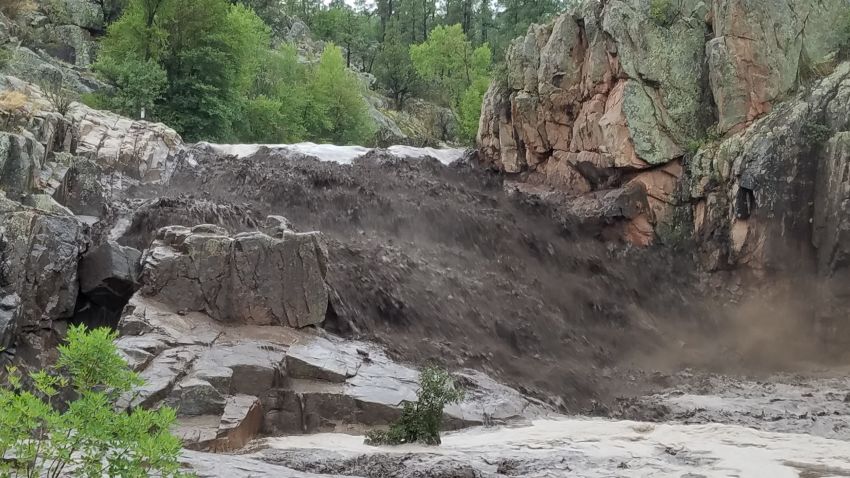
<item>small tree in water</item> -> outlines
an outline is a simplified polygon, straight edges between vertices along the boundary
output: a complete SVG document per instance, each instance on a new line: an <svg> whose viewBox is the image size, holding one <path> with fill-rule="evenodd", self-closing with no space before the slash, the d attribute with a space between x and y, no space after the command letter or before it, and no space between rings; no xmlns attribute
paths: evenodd
<svg viewBox="0 0 850 478"><path fill-rule="evenodd" d="M401 418L386 431L374 431L367 433L365 443L371 445L397 445L416 442L428 445L437 445L441 444L440 433L444 406L462 401L464 395L463 391L457 386L454 380L448 372L438 367L427 367L421 372L420 383L416 402L405 402Z"/></svg>

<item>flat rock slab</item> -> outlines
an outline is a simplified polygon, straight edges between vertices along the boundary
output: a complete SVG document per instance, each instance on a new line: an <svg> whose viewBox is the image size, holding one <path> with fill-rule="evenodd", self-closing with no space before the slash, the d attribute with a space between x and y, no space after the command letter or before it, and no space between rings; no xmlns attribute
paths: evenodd
<svg viewBox="0 0 850 478"><path fill-rule="evenodd" d="M163 352L152 361L140 374L145 383L134 390L126 405L130 407L143 407L148 408L153 406L158 402L166 397L180 378L184 376L191 367L193 362L197 358L200 351L199 347L186 346L167 350Z"/></svg>
<svg viewBox="0 0 850 478"><path fill-rule="evenodd" d="M199 478L216 478L220 477L235 478L252 478L263 477L286 478L313 478L317 476L332 478L342 478L342 475L319 475L295 470L282 466L271 464L249 457L234 455L221 455L187 450L182 453L181 463L190 469Z"/></svg>
<svg viewBox="0 0 850 478"><path fill-rule="evenodd" d="M362 358L357 355L352 355L340 350L338 345L321 337L293 344L286 354L286 372L289 377L300 379L310 379L341 383L356 375L361 365Z"/></svg>
<svg viewBox="0 0 850 478"><path fill-rule="evenodd" d="M282 364L287 350L280 345L267 342L242 342L231 344L215 345L205 352L195 366L195 373L206 374L219 373L222 367L232 370L228 394L243 394L260 396L275 387L276 383L280 381Z"/></svg>

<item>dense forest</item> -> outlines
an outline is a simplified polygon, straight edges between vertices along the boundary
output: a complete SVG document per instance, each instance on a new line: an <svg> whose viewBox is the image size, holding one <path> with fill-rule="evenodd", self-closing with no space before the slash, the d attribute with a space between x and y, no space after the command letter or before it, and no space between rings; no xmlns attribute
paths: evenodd
<svg viewBox="0 0 850 478"><path fill-rule="evenodd" d="M509 42L533 23L542 21L565 7L561 0L444 0L380 0L375 4L359 0L354 4L336 0L329 4L316 0L99 0L105 17L110 23L101 40L94 71L115 88L83 97L88 104L134 117L162 121L176 128L187 140L281 143L305 140L346 144L368 144L374 136L376 127L365 98L369 88L388 97L392 108L400 110L413 97L450 109L458 125L456 136L461 142L472 142L477 128L482 98ZM319 48L311 50L299 45L291 32L299 25L306 26Z"/></svg>

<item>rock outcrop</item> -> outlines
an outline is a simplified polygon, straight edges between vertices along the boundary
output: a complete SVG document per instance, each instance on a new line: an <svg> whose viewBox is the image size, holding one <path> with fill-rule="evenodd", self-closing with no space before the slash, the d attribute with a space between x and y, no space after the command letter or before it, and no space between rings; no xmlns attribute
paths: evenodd
<svg viewBox="0 0 850 478"><path fill-rule="evenodd" d="M826 28L843 16L846 6L841 0L788 2L777 6L773 2L729 0L669 2L669 15L654 13L648 0L587 1L547 25L532 25L526 36L513 41L506 55L507 75L493 84L485 96L478 138L482 161L506 173L521 174L521 180L578 196L639 182L645 186L650 212L630 220L666 228L680 220L671 217L685 158L709 136L737 131L765 114L797 87L801 80L830 68L835 62L841 28Z"/></svg>
<svg viewBox="0 0 850 478"><path fill-rule="evenodd" d="M79 257L86 245L85 226L72 216L29 207L7 199L0 192L0 305L0 343L8 354L13 352L33 361L40 361L40 354L51 352L43 344L57 338L55 322L70 318L74 311L78 290L77 266Z"/></svg>
<svg viewBox="0 0 850 478"><path fill-rule="evenodd" d="M285 325L297 327L319 324L324 320L328 305L328 294L325 280L327 255L320 233L295 233L281 220L270 217L263 232L247 232L231 236L223 228L213 225L202 225L191 228L176 226L162 228L143 259L143 294L153 296L182 310L204 311L217 320L257 325Z"/></svg>
<svg viewBox="0 0 850 478"><path fill-rule="evenodd" d="M706 265L713 269L723 269L741 265L763 271L816 271L823 275L845 274L846 268L845 252L849 246L846 236L847 221L846 200L847 140L850 112L847 99L850 94L850 64L842 63L830 75L789 100L774 107L772 111L741 133L702 148L689 163L688 178L690 204L685 206L693 218L693 231Z"/></svg>
<svg viewBox="0 0 850 478"><path fill-rule="evenodd" d="M74 103L65 117L55 112L53 106L38 86L14 77L0 75L0 90L15 91L26 95L33 115L25 128L43 146L46 157L52 157L53 153L67 153L92 160L106 173L116 172L125 175L131 180L149 182L159 182L167 180L174 168L177 153L183 149L182 139L174 130L162 124L130 119L108 112L92 109L80 103Z"/></svg>
<svg viewBox="0 0 850 478"><path fill-rule="evenodd" d="M27 100L24 114L8 127L11 131L0 132L0 305L0 345L5 358L20 364L38 366L50 358L57 340L62 336L65 322L73 318L94 325L115 325L122 309L137 287L139 252L113 243L102 242L111 221L111 195L119 193L131 184L162 181L167 175L171 155L182 147L179 136L165 126L127 120L117 116L97 112L77 103L67 117L57 113L38 87L13 77L0 76L0 88L22 94ZM125 154L129 143L137 154Z"/></svg>
<svg viewBox="0 0 850 478"><path fill-rule="evenodd" d="M174 307L137 294L129 303L119 327L122 334L116 345L147 382L125 401L123 405L150 407L162 403L174 405L178 413L178 432L189 449L227 451L239 449L260 434L303 433L360 429L364 426L386 425L400 416L402 401L415 399L418 385L418 371L391 361L381 349L371 344L306 333L286 326L270 325L260 326L237 322L223 323L203 313L177 311ZM465 401L446 410L448 426L503 422L514 418L538 416L548 411L547 407L535 402L477 372L470 371L458 375L470 392Z"/></svg>

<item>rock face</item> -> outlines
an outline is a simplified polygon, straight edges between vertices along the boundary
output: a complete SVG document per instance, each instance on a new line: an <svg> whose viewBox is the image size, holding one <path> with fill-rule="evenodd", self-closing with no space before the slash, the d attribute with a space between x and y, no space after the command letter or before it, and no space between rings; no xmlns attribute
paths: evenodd
<svg viewBox="0 0 850 478"><path fill-rule="evenodd" d="M16 347L20 353L36 355L46 351L39 346L39 340L54 333L54 321L70 318L74 311L78 292L77 265L79 256L86 245L84 226L72 216L54 213L25 206L7 199L0 193L0 305L0 342L7 347Z"/></svg>
<svg viewBox="0 0 850 478"><path fill-rule="evenodd" d="M130 301L119 326L122 336L117 342L119 349L147 383L125 400L124 405L149 407L164 403L175 406L178 413L178 432L189 449L228 451L240 448L256 435L271 433L312 433L322 431L358 429L364 426L385 425L397 418L403 401L415 399L419 372L391 361L380 348L370 344L314 335L284 326L220 322L201 312L176 313L173 307L138 294ZM532 417L547 412L547 407L531 402L515 391L493 381L484 375L470 371L459 376L469 391L464 402L447 410L448 425L454 427L465 424L498 422L521 417Z"/></svg>
<svg viewBox="0 0 850 478"><path fill-rule="evenodd" d="M0 76L0 89L17 91L25 94L34 113L32 121L26 128L46 150L48 156L54 153L68 153L74 156L82 156L95 162L103 171L120 173L136 181L159 182L167 180L174 168L177 153L183 149L182 139L174 130L162 124L130 119L108 112L93 109L79 103L74 103L66 118L56 113L40 88L35 85L11 76ZM59 72L67 79L71 76Z"/></svg>
<svg viewBox="0 0 850 478"><path fill-rule="evenodd" d="M71 120L77 124L79 129L79 139L76 154L94 159L101 165L126 174L132 178L149 182L166 181L173 170L173 155L182 148L182 139L174 130L162 124L125 118L113 113L92 109L78 103L70 113Z"/></svg>
<svg viewBox="0 0 850 478"><path fill-rule="evenodd" d="M848 99L850 92L850 64L843 63L830 75L788 101L778 105L767 115L741 133L702 149L691 161L688 173L689 181L690 211L694 219L694 230L705 264L715 269L745 264L754 269L765 271L816 271L825 276L845 274L847 242L846 180L847 157Z"/></svg>
<svg viewBox="0 0 850 478"><path fill-rule="evenodd" d="M109 241L99 245L84 256L80 262L79 268L80 282L80 291L88 297L94 303L111 309L122 308L130 298L138 287L138 277L141 271L140 265L141 253L137 250Z"/></svg>
<svg viewBox="0 0 850 478"><path fill-rule="evenodd" d="M0 305L0 349L5 350L3 357L22 365L40 366L49 359L68 319L84 320L91 325L115 325L123 306L137 288L140 252L111 243L101 243L104 225L109 222L109 194L122 190L122 184L139 183L147 179L159 182L167 173L168 157L180 147L179 136L163 126L125 120L113 115L95 114L80 104L66 118L55 112L38 87L13 77L0 76L0 88L20 92L26 96L29 115L11 132L0 132ZM137 155L127 156L121 152L125 141L133 144ZM164 143L153 138L170 138ZM79 126L88 128L81 135ZM113 145L108 138L116 138Z"/></svg>
<svg viewBox="0 0 850 478"><path fill-rule="evenodd" d="M835 50L843 31L839 24L844 17L846 5L842 2L822 2L806 1L779 3L767 1L748 2L737 0L713 1L709 19L713 26L713 38L706 45L706 53L709 64L711 90L718 110L718 131L724 132L738 128L770 111L779 98L795 88L800 75L812 75L824 68L826 63L834 61Z"/></svg>
<svg viewBox="0 0 850 478"><path fill-rule="evenodd" d="M190 228L178 226L162 228L143 260L143 293L174 305L179 309L206 312L216 320L257 325L284 325L299 327L321 323L324 319L328 305L328 294L325 280L327 255L320 233L295 233L270 218L271 223L265 232L248 232L230 236L221 226L203 225Z"/></svg>
<svg viewBox="0 0 850 478"><path fill-rule="evenodd" d="M671 205L676 203L676 187L683 173L681 159L710 133L734 131L770 111L777 101L795 88L798 78L826 68L839 47L838 29L827 29L846 7L841 0L789 2L776 8L774 2L731 0L669 2L674 13L667 18L654 17L649 0L612 0L600 2L588 1L545 26L533 25L525 36L514 41L506 54L507 76L494 84L485 96L478 140L482 161L506 173L520 173L523 181L578 195L643 182L651 211L632 220L661 226L670 221Z"/></svg>

